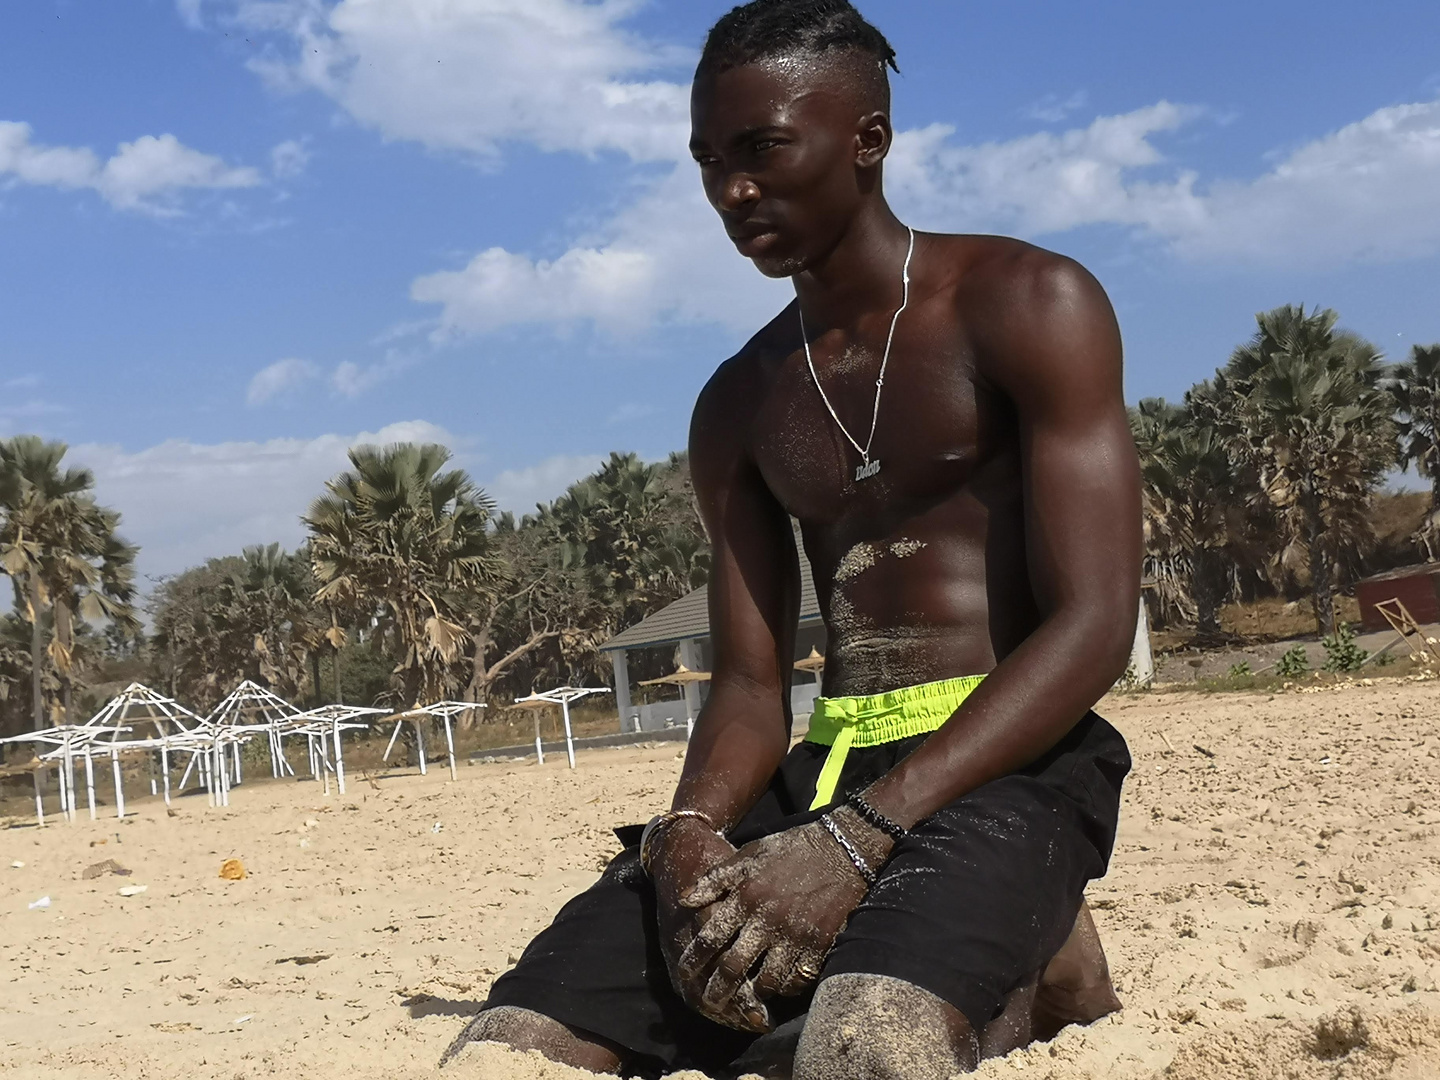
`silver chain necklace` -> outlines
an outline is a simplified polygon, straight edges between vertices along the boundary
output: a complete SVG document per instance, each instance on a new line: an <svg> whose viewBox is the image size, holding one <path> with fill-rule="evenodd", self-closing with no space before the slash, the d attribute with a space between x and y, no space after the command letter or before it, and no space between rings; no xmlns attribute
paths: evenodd
<svg viewBox="0 0 1440 1080"><path fill-rule="evenodd" d="M797 309L808 368L821 398L839 430L861 456L862 464L856 467L854 477L857 483L873 477L881 470L881 460L871 458L871 449L878 422L878 411L896 326L899 318L908 305L910 279L909 273L915 245L914 228L908 228L909 246L902 270L902 302L892 319L877 381L870 432L864 447L853 437L843 424L820 382L814 365L802 310L797 302Z"/></svg>

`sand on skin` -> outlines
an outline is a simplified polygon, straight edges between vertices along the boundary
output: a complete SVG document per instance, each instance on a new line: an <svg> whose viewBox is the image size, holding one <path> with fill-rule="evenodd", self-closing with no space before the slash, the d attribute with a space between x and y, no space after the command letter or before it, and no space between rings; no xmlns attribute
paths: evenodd
<svg viewBox="0 0 1440 1080"><path fill-rule="evenodd" d="M312 783L254 784L237 789L229 811L186 798L172 818L156 800L138 801L134 818L0 831L0 1069L6 1076L67 1078L434 1077L438 1054L526 942L617 848L611 825L642 820L665 804L681 763L673 746L586 753L572 775L562 759L464 768L453 785L444 770L353 781L348 797L325 799ZM1126 1007L1118 1016L984 1066L982 1076L1015 1080L1069 1077L1266 1077L1419 1080L1440 1076L1440 747L1434 683L1383 683L1312 695L1157 695L1109 700L1102 709L1129 737L1136 762L1111 875L1089 892ZM581 1074L493 1047L468 1051L448 1075L569 1080ZM82 879L84 868L113 858L134 876ZM242 858L252 876L232 883L217 876L223 859ZM141 896L119 897L124 884L147 884ZM48 910L26 909L40 895L53 897ZM290 957L327 956L302 966Z"/></svg>

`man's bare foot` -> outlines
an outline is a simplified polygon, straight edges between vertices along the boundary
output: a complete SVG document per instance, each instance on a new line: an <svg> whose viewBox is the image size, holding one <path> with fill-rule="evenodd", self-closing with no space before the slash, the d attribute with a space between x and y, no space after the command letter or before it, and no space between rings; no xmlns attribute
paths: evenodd
<svg viewBox="0 0 1440 1080"><path fill-rule="evenodd" d="M439 1063L442 1068L455 1058L471 1043L498 1042L518 1051L536 1050L551 1061L599 1073L618 1074L621 1063L619 1054L597 1037L530 1010L507 1006L484 1010L467 1025L446 1050Z"/></svg>
<svg viewBox="0 0 1440 1080"><path fill-rule="evenodd" d="M1082 902L1072 933L1042 974L1035 998L1032 1027L1032 1039L1042 1041L1053 1039L1060 1030L1071 1024L1088 1024L1120 1009L1122 1005L1113 987L1105 954L1088 905Z"/></svg>

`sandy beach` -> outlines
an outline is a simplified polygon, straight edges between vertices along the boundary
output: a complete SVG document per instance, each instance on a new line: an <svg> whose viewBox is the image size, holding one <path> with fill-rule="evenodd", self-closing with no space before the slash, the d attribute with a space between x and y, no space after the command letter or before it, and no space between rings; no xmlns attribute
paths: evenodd
<svg viewBox="0 0 1440 1080"><path fill-rule="evenodd" d="M562 758L463 767L456 783L441 769L353 777L348 796L324 798L315 783L250 783L234 791L230 809L210 810L202 798L135 801L132 817L24 826L0 830L0 1068L7 1076L71 1078L432 1077L441 1051L535 931L618 850L610 827L642 820L664 806L681 763L675 745L584 753L574 774ZM1108 700L1101 709L1129 738L1136 761L1110 876L1089 890L1125 1009L1116 1016L983 1067L981 1075L1009 1080L1073 1077L1420 1079L1440 1076L1440 750L1435 682L1385 682L1306 695L1156 693ZM525 1080L585 1075L491 1048L468 1051L447 1075ZM236 882L219 877L224 860L241 859L250 876ZM109 859L130 873L84 874Z"/></svg>

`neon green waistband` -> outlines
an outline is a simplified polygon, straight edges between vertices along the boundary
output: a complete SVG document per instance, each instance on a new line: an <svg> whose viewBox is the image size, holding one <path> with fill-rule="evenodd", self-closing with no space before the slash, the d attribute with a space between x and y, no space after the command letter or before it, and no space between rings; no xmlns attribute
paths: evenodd
<svg viewBox="0 0 1440 1080"><path fill-rule="evenodd" d="M805 741L832 747L820 773L811 810L819 809L832 802L849 748L876 746L935 731L943 725L985 677L975 675L934 682L869 696L830 698L817 698Z"/></svg>

